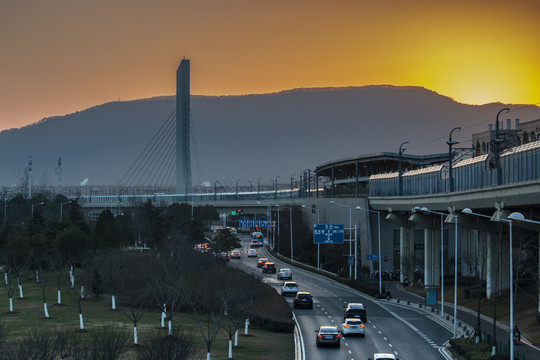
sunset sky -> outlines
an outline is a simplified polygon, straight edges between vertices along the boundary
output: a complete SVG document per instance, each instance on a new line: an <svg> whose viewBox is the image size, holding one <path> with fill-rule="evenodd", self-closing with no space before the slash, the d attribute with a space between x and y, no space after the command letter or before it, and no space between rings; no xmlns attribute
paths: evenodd
<svg viewBox="0 0 540 360"><path fill-rule="evenodd" d="M465 103L478 104L493 102L540 104L540 0L456 0L452 1L354 0L192 0L0 0L0 130L27 125L48 116L63 115L114 100L129 100L174 94L176 69L183 56L191 60L191 93L198 95L229 95L273 92L301 87L332 87L383 84L422 86Z"/></svg>

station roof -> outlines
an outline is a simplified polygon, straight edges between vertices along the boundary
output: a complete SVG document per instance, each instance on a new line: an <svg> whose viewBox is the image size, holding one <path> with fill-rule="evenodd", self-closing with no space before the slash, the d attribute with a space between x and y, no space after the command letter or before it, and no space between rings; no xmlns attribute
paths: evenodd
<svg viewBox="0 0 540 360"><path fill-rule="evenodd" d="M369 176L375 174L387 173L398 170L399 164L399 153L387 152L376 153L345 158L332 161L318 165L315 170L318 175L330 177L332 174L332 167L334 167L334 175L345 172L349 174L355 173L356 165L358 161L359 172L359 176ZM441 154L421 155L401 154L401 160L403 172L407 169L415 169L433 165L443 163L448 161L448 153L439 153Z"/></svg>

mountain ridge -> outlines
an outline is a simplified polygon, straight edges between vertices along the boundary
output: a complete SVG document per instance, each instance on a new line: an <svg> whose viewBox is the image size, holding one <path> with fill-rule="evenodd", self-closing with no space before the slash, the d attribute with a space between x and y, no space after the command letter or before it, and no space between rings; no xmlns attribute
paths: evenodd
<svg viewBox="0 0 540 360"><path fill-rule="evenodd" d="M425 88L416 86L369 85L356 87L299 88L263 94L213 96L191 95L191 101L194 142L192 152L193 184L218 181L224 184L234 184L238 179L243 186L263 178L260 183L268 185L277 175L286 183L292 174L336 159L378 152L396 152L400 142L409 141L407 153L422 154L446 152L445 139L452 128L460 126L462 131L453 133L454 138L469 146L472 133L485 131L501 107L511 107L512 112L504 117L520 118L521 122L540 119L540 110L538 106L494 103L479 105L464 104ZM112 101L69 114L44 118L32 124L0 132L0 185L9 186L17 182L26 165L28 153L31 147L34 169L34 183L56 184L55 166L61 153L63 164L63 185L76 185L88 177L90 185L115 185L164 122L175 112L175 95L161 95L155 97L124 101Z"/></svg>

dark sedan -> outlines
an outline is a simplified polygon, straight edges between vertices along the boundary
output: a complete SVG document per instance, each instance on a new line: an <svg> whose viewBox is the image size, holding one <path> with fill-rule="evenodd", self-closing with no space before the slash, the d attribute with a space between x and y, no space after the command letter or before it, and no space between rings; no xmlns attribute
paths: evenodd
<svg viewBox="0 0 540 360"><path fill-rule="evenodd" d="M315 330L316 334L316 344L318 348L325 345L340 347L341 334L337 326L332 326L328 325L326 326L320 326L319 330Z"/></svg>
<svg viewBox="0 0 540 360"><path fill-rule="evenodd" d="M313 309L313 300L312 295L308 292L298 292L294 300L294 305L293 303L294 308L306 308Z"/></svg>

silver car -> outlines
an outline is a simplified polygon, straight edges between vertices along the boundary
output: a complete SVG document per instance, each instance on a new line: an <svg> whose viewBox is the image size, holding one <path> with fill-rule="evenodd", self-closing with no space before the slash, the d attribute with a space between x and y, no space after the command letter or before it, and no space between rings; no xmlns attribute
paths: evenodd
<svg viewBox="0 0 540 360"><path fill-rule="evenodd" d="M394 354L390 353L377 353L373 355L373 360L400 360ZM371 358L368 358L368 360L371 360Z"/></svg>
<svg viewBox="0 0 540 360"><path fill-rule="evenodd" d="M281 268L277 274L277 279L280 280L292 280L292 272L291 270L286 268Z"/></svg>
<svg viewBox="0 0 540 360"><path fill-rule="evenodd" d="M291 295L296 296L296 295L298 291L298 286L296 282L290 282L290 281L284 283L281 289L281 295L285 296L287 295Z"/></svg>

